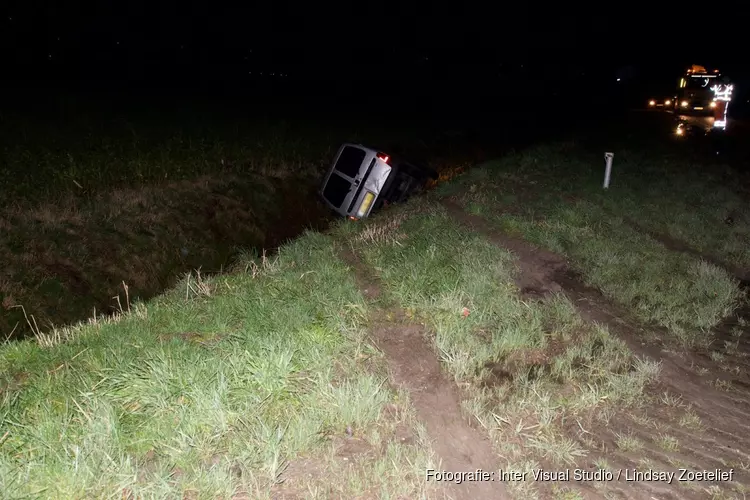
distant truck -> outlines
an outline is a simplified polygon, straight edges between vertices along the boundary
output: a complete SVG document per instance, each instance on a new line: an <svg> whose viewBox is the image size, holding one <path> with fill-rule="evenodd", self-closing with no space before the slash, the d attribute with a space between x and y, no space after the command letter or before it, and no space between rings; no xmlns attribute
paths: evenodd
<svg viewBox="0 0 750 500"><path fill-rule="evenodd" d="M711 128L726 128L727 122L727 112L729 104L732 99L734 87L725 76L721 75L718 69L708 70L703 66L693 64L679 79L675 95L670 97L652 98L648 104L649 109L661 109L673 111L676 115L708 117L713 119ZM678 126L678 133L682 130Z"/></svg>
<svg viewBox="0 0 750 500"><path fill-rule="evenodd" d="M680 79L678 85L677 92L673 100L673 108L675 112L679 114L713 116L718 105L716 99L714 88L720 81L721 76L718 69L710 71L703 66L697 65L692 65Z"/></svg>
<svg viewBox="0 0 750 500"><path fill-rule="evenodd" d="M340 147L328 172L325 177L320 190L320 194L325 203L338 214L354 220L365 218L373 211L387 204L405 201L408 197L424 188L429 179L437 179L439 174L427 167L414 164L377 149L370 148L360 144L346 143Z"/></svg>

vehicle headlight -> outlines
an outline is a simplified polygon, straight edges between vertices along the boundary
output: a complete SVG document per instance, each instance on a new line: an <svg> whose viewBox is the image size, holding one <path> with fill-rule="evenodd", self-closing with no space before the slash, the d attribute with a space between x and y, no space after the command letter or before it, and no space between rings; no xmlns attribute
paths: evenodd
<svg viewBox="0 0 750 500"><path fill-rule="evenodd" d="M671 104L671 100L666 100L665 103L665 105L669 105Z"/></svg>
<svg viewBox="0 0 750 500"><path fill-rule="evenodd" d="M364 217L371 205L376 196L373 193L368 191L365 195L362 202L359 207L357 214L358 217Z"/></svg>
<svg viewBox="0 0 750 500"><path fill-rule="evenodd" d="M689 101L682 101L681 103L681 107L687 107L689 103L687 102Z"/></svg>
<svg viewBox="0 0 750 500"><path fill-rule="evenodd" d="M713 101L709 104L710 108L715 108L717 104L715 103L717 102Z"/></svg>
<svg viewBox="0 0 750 500"><path fill-rule="evenodd" d="M649 106L655 106L656 102L654 100L650 100L649 102Z"/></svg>

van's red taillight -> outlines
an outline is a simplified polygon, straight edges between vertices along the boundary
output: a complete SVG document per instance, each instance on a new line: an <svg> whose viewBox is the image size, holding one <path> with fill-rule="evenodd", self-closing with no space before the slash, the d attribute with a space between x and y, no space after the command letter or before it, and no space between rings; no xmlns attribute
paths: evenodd
<svg viewBox="0 0 750 500"><path fill-rule="evenodd" d="M387 164L388 164L390 157L387 155L383 153L379 153L378 152L377 157L383 161Z"/></svg>

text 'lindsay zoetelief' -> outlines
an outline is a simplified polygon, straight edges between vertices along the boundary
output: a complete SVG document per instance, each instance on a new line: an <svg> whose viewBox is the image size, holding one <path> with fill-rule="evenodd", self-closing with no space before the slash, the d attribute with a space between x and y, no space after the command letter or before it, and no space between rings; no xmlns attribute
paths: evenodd
<svg viewBox="0 0 750 500"><path fill-rule="evenodd" d="M670 484L676 481L681 482L692 482L713 481L718 482L733 481L734 469L693 470L681 468L674 471L661 471L650 469L625 468L612 470L602 469L567 469L555 470L535 469L522 471L502 469L495 471L479 469L472 471L440 471L433 469L426 469L426 481L461 483L465 482L488 481L512 482L519 481L565 482L614 481L639 482L662 482Z"/></svg>
<svg viewBox="0 0 750 500"><path fill-rule="evenodd" d="M574 481L578 482L597 481L657 482L664 482L670 484L674 482L729 481L733 479L734 469L694 470L681 468L674 471L661 471L649 469L626 468L613 470L597 469L568 469L553 471L538 469L530 471L525 480L530 478L536 481Z"/></svg>

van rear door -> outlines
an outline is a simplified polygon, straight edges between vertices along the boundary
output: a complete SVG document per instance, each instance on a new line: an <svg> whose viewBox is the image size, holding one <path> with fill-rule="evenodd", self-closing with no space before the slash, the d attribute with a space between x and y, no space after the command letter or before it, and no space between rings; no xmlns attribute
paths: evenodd
<svg viewBox="0 0 750 500"><path fill-rule="evenodd" d="M333 166L323 186L321 193L330 206L336 210L345 212L364 173L363 168L368 156L368 151L355 145L345 143L339 150L334 161Z"/></svg>

